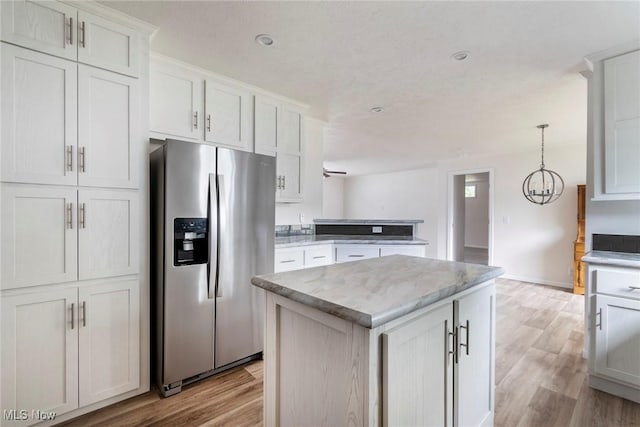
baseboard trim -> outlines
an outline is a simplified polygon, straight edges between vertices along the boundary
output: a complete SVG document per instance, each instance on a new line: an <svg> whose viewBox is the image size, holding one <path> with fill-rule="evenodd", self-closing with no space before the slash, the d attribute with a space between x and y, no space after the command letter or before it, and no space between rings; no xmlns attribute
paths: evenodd
<svg viewBox="0 0 640 427"><path fill-rule="evenodd" d="M564 282L552 281L540 278L537 278L506 274L500 277L505 279L521 281L530 283L535 284L546 285L564 288L569 289L573 289L573 282Z"/></svg>

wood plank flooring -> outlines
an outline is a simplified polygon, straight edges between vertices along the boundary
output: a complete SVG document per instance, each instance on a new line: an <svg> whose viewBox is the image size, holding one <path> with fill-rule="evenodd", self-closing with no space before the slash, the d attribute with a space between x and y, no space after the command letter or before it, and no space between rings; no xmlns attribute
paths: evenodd
<svg viewBox="0 0 640 427"><path fill-rule="evenodd" d="M565 290L499 278L497 282L496 355L496 427L640 427L640 405L590 388L588 384L586 362L581 355L583 343L583 298ZM72 426L262 426L262 361L257 361L184 388L182 393L162 400L155 391L150 392L72 420L62 425Z"/></svg>

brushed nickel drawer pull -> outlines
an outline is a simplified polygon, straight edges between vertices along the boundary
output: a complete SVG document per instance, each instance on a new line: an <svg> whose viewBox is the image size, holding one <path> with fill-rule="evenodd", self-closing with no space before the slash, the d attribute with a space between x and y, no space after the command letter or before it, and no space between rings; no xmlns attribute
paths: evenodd
<svg viewBox="0 0 640 427"><path fill-rule="evenodd" d="M80 205L79 203L79 212L78 214L79 228L86 228L85 216L86 212L86 208L85 203L81 203Z"/></svg>
<svg viewBox="0 0 640 427"><path fill-rule="evenodd" d="M596 325L601 331L602 329L602 308L600 308L596 314L597 317L599 317L599 323L596 323L595 327Z"/></svg>
<svg viewBox="0 0 640 427"><path fill-rule="evenodd" d="M82 316L83 327L86 327L86 301L83 301L82 304L82 310L83 318Z"/></svg>
<svg viewBox="0 0 640 427"><path fill-rule="evenodd" d="M68 26L67 24L68 32L68 44L72 45L73 43L73 32L72 34L73 26L73 18L71 17L69 17Z"/></svg>
<svg viewBox="0 0 640 427"><path fill-rule="evenodd" d="M629 284L629 289L634 290L640 290L640 286L630 285Z"/></svg>
<svg viewBox="0 0 640 427"><path fill-rule="evenodd" d="M313 256L313 259L317 259L326 258L326 256Z"/></svg>
<svg viewBox="0 0 640 427"><path fill-rule="evenodd" d="M73 210L73 203L68 203L66 209L66 225L68 229L73 229L73 218L72 214Z"/></svg>
<svg viewBox="0 0 640 427"><path fill-rule="evenodd" d="M207 117L207 131L210 132L211 132L211 114L208 114Z"/></svg>
<svg viewBox="0 0 640 427"><path fill-rule="evenodd" d="M294 259L289 259L291 260L285 260L279 262L281 263L291 263L297 261Z"/></svg>
<svg viewBox="0 0 640 427"><path fill-rule="evenodd" d="M348 257L359 258L364 257L364 255L362 254L351 254L349 255L348 256Z"/></svg>
<svg viewBox="0 0 640 427"><path fill-rule="evenodd" d="M466 355L469 355L469 320L466 321L466 326L460 326L461 329L465 329L466 340L463 344L460 339L459 347L465 347L465 351Z"/></svg>
<svg viewBox="0 0 640 427"><path fill-rule="evenodd" d="M75 326L75 307L74 303L71 303L71 329L73 330Z"/></svg>
<svg viewBox="0 0 640 427"><path fill-rule="evenodd" d="M85 47L85 23L83 20L80 24L79 33L79 45L84 48Z"/></svg>
<svg viewBox="0 0 640 427"><path fill-rule="evenodd" d="M85 160L86 156L86 149L83 145L83 147L79 147L78 152L78 161L79 165L78 168L80 172L85 172L86 170Z"/></svg>
<svg viewBox="0 0 640 427"><path fill-rule="evenodd" d="M198 128L198 111L195 111L193 118L194 119L193 123L193 127L196 131Z"/></svg>
<svg viewBox="0 0 640 427"><path fill-rule="evenodd" d="M73 171L73 147L71 146L66 146L66 165L67 171Z"/></svg>

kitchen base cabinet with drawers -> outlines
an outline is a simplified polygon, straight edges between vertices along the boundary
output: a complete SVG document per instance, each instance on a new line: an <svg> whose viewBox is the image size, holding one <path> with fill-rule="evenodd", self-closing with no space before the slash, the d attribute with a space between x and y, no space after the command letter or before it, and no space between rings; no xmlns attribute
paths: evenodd
<svg viewBox="0 0 640 427"><path fill-rule="evenodd" d="M640 268L629 268L618 266L602 265L589 263L587 271L588 281L587 287L586 318L587 335L589 339L588 348L588 360L590 385L597 389L640 403ZM589 258L585 257L587 263Z"/></svg>

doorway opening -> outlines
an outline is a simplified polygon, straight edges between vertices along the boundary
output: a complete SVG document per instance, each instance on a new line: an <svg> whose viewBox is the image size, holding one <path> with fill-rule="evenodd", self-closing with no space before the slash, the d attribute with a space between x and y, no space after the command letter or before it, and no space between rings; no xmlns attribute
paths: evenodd
<svg viewBox="0 0 640 427"><path fill-rule="evenodd" d="M449 174L449 189L448 194L449 198L448 221L448 260L488 265L492 263L493 183L493 169L454 172Z"/></svg>

